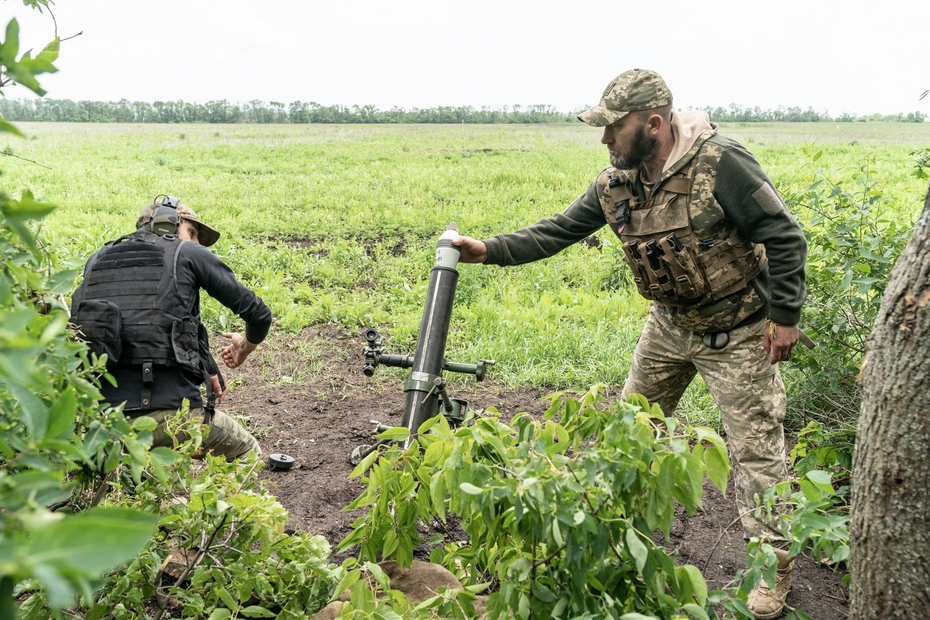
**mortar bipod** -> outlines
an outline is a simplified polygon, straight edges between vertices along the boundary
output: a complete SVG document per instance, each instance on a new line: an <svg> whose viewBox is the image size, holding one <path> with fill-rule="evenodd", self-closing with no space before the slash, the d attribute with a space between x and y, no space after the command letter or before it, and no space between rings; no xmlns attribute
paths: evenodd
<svg viewBox="0 0 930 620"><path fill-rule="evenodd" d="M466 419L469 408L468 401L450 396L447 389L447 384L441 375L412 371L407 377L404 384L404 390L408 397L416 396L415 406L425 414L424 421L442 413L452 427L457 427ZM367 328L362 332L365 339L363 375L371 377L379 365L403 368L413 368L414 357L407 355L387 354L383 352L382 338L375 328ZM495 364L494 360L481 359L477 364L468 364L451 362L442 357L441 371L475 375L477 381L483 381L487 374L488 367ZM356 464L384 442L380 441L372 445L362 445L354 449L350 457L350 462ZM372 420L376 427L374 434L380 433L391 427Z"/></svg>

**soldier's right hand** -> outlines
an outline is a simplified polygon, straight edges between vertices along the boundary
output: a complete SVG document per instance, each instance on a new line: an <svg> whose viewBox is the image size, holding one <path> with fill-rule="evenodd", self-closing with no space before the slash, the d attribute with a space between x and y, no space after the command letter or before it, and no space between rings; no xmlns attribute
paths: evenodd
<svg viewBox="0 0 930 620"><path fill-rule="evenodd" d="M459 262L468 263L483 263L487 261L488 257L488 252L486 244L482 241L466 236L460 236L451 243L460 248L460 255Z"/></svg>

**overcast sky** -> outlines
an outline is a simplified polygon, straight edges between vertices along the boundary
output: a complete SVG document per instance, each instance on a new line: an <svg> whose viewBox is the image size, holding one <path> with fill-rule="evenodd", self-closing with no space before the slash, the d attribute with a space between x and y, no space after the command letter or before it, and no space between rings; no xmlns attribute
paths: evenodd
<svg viewBox="0 0 930 620"><path fill-rule="evenodd" d="M668 82L678 108L714 106L807 107L836 114L930 112L930 97L918 99L930 86L927 46L930 3L926 1L724 0L607 1L571 0L192 0L57 0L53 8L60 37L83 34L62 44L58 74L39 78L49 97L78 100L182 100L201 103L211 100L313 101L325 105L373 105L380 109L467 105L497 107L546 103L564 112L595 104L609 81L624 70L637 67L657 70ZM20 0L0 0L0 27L15 15L21 25L21 49L40 48L55 36L50 16L25 8ZM27 97L26 89L3 89L7 97Z"/></svg>

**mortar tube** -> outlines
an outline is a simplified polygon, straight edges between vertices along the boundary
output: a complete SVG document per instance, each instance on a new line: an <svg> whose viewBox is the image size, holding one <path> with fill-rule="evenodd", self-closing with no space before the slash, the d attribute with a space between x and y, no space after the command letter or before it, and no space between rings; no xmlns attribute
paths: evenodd
<svg viewBox="0 0 930 620"><path fill-rule="evenodd" d="M437 243L435 264L431 271L423 315L410 377L415 387L407 389L402 425L410 431L410 436L404 443L405 450L415 437L417 429L428 419L438 413L436 393L427 398L433 388L431 377L441 376L446 342L448 334L455 292L459 275L456 269L461 251L451 243L458 235L456 225L452 222Z"/></svg>

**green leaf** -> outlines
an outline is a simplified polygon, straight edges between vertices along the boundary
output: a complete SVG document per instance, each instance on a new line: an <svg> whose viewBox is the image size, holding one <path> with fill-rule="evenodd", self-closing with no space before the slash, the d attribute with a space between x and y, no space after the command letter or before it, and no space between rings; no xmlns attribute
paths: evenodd
<svg viewBox="0 0 930 620"><path fill-rule="evenodd" d="M528 598L526 594L521 592L519 595L519 599L517 612L519 617L527 620L530 616L530 603Z"/></svg>
<svg viewBox="0 0 930 620"><path fill-rule="evenodd" d="M224 608L215 608L212 612L208 618L208 620L228 620L231 616L231 610Z"/></svg>
<svg viewBox="0 0 930 620"><path fill-rule="evenodd" d="M461 482L459 488L464 492L471 495L479 495L485 492L485 489L476 486L468 482Z"/></svg>
<svg viewBox="0 0 930 620"><path fill-rule="evenodd" d="M0 578L0 617L14 619L17 615L17 607L12 594L13 593L14 581L10 576L5 575Z"/></svg>
<svg viewBox="0 0 930 620"><path fill-rule="evenodd" d="M44 437L49 438L63 437L70 434L74 427L77 404L74 389L69 385L62 393L49 410L48 415L48 427Z"/></svg>
<svg viewBox="0 0 930 620"><path fill-rule="evenodd" d="M715 446L706 448L704 455L707 471L707 475L710 480L722 493L726 493L727 479L730 468L726 453L721 451Z"/></svg>
<svg viewBox="0 0 930 620"><path fill-rule="evenodd" d="M9 133L17 136L23 138L27 137L18 128L4 119L0 119L0 133Z"/></svg>
<svg viewBox="0 0 930 620"><path fill-rule="evenodd" d="M379 457L380 453L379 449L375 448L363 458L350 474L350 478L357 478L363 476L371 466L374 461Z"/></svg>
<svg viewBox="0 0 930 620"><path fill-rule="evenodd" d="M702 574L698 568L692 565L685 565L681 567L687 574L699 606L703 607L707 604L708 590L706 582Z"/></svg>
<svg viewBox="0 0 930 620"><path fill-rule="evenodd" d="M682 606L683 609L696 619L701 620L710 620L708 615L704 608L695 604L691 603L687 603Z"/></svg>
<svg viewBox="0 0 930 620"><path fill-rule="evenodd" d="M396 427L392 427L377 435L378 438L389 441L405 441L410 435L410 430L403 426L398 426Z"/></svg>
<svg viewBox="0 0 930 620"><path fill-rule="evenodd" d="M63 294L68 294L71 290L77 277L81 272L81 270L75 269L69 269L56 272L48 279L48 287L49 293L56 295Z"/></svg>
<svg viewBox="0 0 930 620"><path fill-rule="evenodd" d="M446 477L440 474L431 476L429 492L432 509L443 523L445 522L446 508L445 509L446 489Z"/></svg>
<svg viewBox="0 0 930 620"><path fill-rule="evenodd" d="M131 427L138 432L147 431L153 431L157 428L158 424L155 419L147 415L141 415L131 420Z"/></svg>
<svg viewBox="0 0 930 620"><path fill-rule="evenodd" d="M3 487L0 487L0 502L7 511L17 511L31 501L35 502L40 505L47 505L57 501L61 501L68 496L70 490L62 489L62 471L52 471L46 472L26 470L6 477Z"/></svg>
<svg viewBox="0 0 930 620"><path fill-rule="evenodd" d="M275 618L277 614L263 607L256 605L252 605L241 609L240 615L251 618Z"/></svg>
<svg viewBox="0 0 930 620"><path fill-rule="evenodd" d="M735 598L730 601L731 606L741 613L744 617L749 618L754 618L754 615L742 601Z"/></svg>
<svg viewBox="0 0 930 620"><path fill-rule="evenodd" d="M13 18L7 25L4 42L0 46L0 56L5 64L11 64L15 59L19 51L19 27L17 19Z"/></svg>
<svg viewBox="0 0 930 620"><path fill-rule="evenodd" d="M37 201L29 190L24 190L19 201L11 200L4 211L7 217L25 220L34 219L41 219L56 209L55 205L50 204Z"/></svg>
<svg viewBox="0 0 930 620"><path fill-rule="evenodd" d="M348 589L354 585L360 579L361 573L359 569L354 569L344 573L334 589L331 600L336 600Z"/></svg>
<svg viewBox="0 0 930 620"><path fill-rule="evenodd" d="M238 603L235 599L229 592L229 591L222 587L217 586L213 588L214 593L218 596L227 607L231 609L235 609L238 607Z"/></svg>
<svg viewBox="0 0 930 620"><path fill-rule="evenodd" d="M151 538L161 517L123 508L94 508L59 521L44 529L29 541L27 563L33 566L43 565L64 566L81 574L97 576L134 557Z"/></svg>
<svg viewBox="0 0 930 620"><path fill-rule="evenodd" d="M831 475L825 471L819 470L812 470L806 473L806 478L812 482L817 488L826 493L832 494L834 491L831 481Z"/></svg>
<svg viewBox="0 0 930 620"><path fill-rule="evenodd" d="M114 442L109 446L105 463L103 469L104 473L109 473L116 469L120 462L121 452L121 446L118 442Z"/></svg>
<svg viewBox="0 0 930 620"><path fill-rule="evenodd" d="M15 383L11 383L8 388L18 400L22 409L23 418L23 422L30 436L38 438L45 436L48 428L49 420L49 411L45 404L29 389L24 386Z"/></svg>
<svg viewBox="0 0 930 620"><path fill-rule="evenodd" d="M638 572L642 574L648 558L648 549L640 539L634 528L630 527L626 530L625 537L626 544L629 552L635 563Z"/></svg>
<svg viewBox="0 0 930 620"><path fill-rule="evenodd" d="M654 616L647 616L639 613L633 612L629 612L631 613L626 613L620 616L620 620L659 620Z"/></svg>
<svg viewBox="0 0 930 620"><path fill-rule="evenodd" d="M381 546L381 550L384 557L390 557L398 547L399 543L395 530L389 530L385 535Z"/></svg>
<svg viewBox="0 0 930 620"><path fill-rule="evenodd" d="M726 445L723 439L715 432L711 429L706 427L694 427L698 442L707 441L725 453L726 451Z"/></svg>
<svg viewBox="0 0 930 620"><path fill-rule="evenodd" d="M51 42L37 55L36 60L45 63L51 63L58 59L60 47L60 38L57 38Z"/></svg>
<svg viewBox="0 0 930 620"><path fill-rule="evenodd" d="M63 607L73 599L75 590L56 568L45 565L34 566L32 571L35 578L42 586L48 599L50 605L55 608Z"/></svg>
<svg viewBox="0 0 930 620"><path fill-rule="evenodd" d="M534 581L531 587L531 591L536 598L546 603L550 603L557 600L557 596L545 585L537 581Z"/></svg>
<svg viewBox="0 0 930 620"><path fill-rule="evenodd" d="M168 466L172 465L177 462L182 458L181 455L166 447L156 447L149 452L154 460L163 465Z"/></svg>

